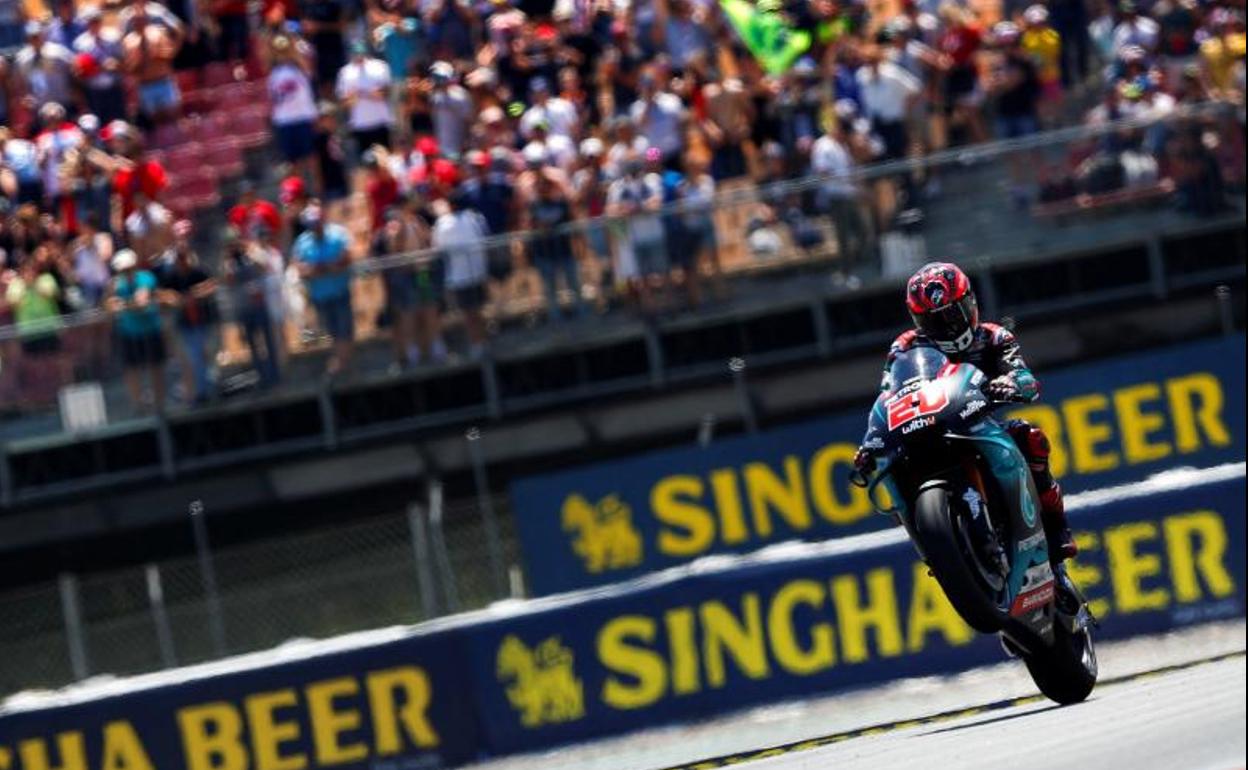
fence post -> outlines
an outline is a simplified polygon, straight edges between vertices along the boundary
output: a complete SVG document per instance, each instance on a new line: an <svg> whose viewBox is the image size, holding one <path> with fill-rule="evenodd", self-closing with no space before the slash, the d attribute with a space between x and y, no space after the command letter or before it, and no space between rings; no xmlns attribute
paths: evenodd
<svg viewBox="0 0 1248 770"><path fill-rule="evenodd" d="M741 413L748 433L753 434L758 432L758 424L754 406L748 390L745 373L746 363L742 357L733 357L727 364L732 375Z"/></svg>
<svg viewBox="0 0 1248 770"><path fill-rule="evenodd" d="M707 412L702 417L699 424L697 439L698 444L702 449L707 447L713 442L717 421L716 415L711 412Z"/></svg>
<svg viewBox="0 0 1248 770"><path fill-rule="evenodd" d="M424 508L418 503L414 502L408 506L408 521L418 579L418 592L423 617L432 618L437 616L436 596L429 540L428 525Z"/></svg>
<svg viewBox="0 0 1248 770"><path fill-rule="evenodd" d="M460 611L460 603L456 579L451 565L445 540L443 524L443 490L440 480L433 479L429 486L429 503L431 531L434 554L441 575L447 611L452 613Z"/></svg>
<svg viewBox="0 0 1248 770"><path fill-rule="evenodd" d="M70 573L62 573L58 579L59 589L71 668L75 680L85 679L90 674L90 669L80 604L77 577Z"/></svg>
<svg viewBox="0 0 1248 770"><path fill-rule="evenodd" d="M1228 336L1234 333L1234 316L1232 302L1232 294L1229 286L1222 284L1215 287L1215 299L1217 303L1222 334Z"/></svg>
<svg viewBox="0 0 1248 770"><path fill-rule="evenodd" d="M496 598L507 597L509 589L498 524L491 494L489 489L484 457L482 449L482 433L477 427L471 427L465 434L471 461L478 505L482 517L486 539L487 552L491 573L491 579Z"/></svg>
<svg viewBox="0 0 1248 770"><path fill-rule="evenodd" d="M219 657L226 656L226 630L220 600L216 575L209 544L204 505L201 500L192 501L189 507L209 623L215 654Z"/></svg>
<svg viewBox="0 0 1248 770"><path fill-rule="evenodd" d="M161 574L158 565L149 562L145 569L148 596L163 666L167 668L172 668L177 666L176 656L170 623L164 600Z"/></svg>

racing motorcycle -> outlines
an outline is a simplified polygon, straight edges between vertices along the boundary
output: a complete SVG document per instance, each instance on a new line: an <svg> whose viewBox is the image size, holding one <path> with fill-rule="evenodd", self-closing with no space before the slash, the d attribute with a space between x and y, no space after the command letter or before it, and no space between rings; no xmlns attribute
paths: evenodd
<svg viewBox="0 0 1248 770"><path fill-rule="evenodd" d="M871 411L864 445L878 460L870 477L855 473L854 483L867 488L875 509L899 520L956 611L975 631L999 634L1007 653L1022 658L1042 694L1061 704L1081 702L1096 684L1098 669L1091 630L1096 624L1085 599L1061 567L1051 568L1036 489L1023 454L1001 424L991 416L1000 405L981 391L989 378L970 363L953 363L936 348L920 347L899 354L890 368L890 389L880 394Z"/></svg>

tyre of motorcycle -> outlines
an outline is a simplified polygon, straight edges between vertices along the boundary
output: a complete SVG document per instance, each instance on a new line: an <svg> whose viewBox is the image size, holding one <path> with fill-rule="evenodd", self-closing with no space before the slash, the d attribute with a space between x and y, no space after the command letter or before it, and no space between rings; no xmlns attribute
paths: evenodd
<svg viewBox="0 0 1248 770"><path fill-rule="evenodd" d="M1098 667L1091 629L1085 626L1072 630L1061 621L1054 623L1054 642L1052 646L1024 654L1024 661L1033 680L1042 693L1051 700L1064 705L1081 702L1089 696L1097 681Z"/></svg>
<svg viewBox="0 0 1248 770"><path fill-rule="evenodd" d="M1008 622L1008 611L1000 606L977 579L969 560L976 558L969 550L959 533L957 499L945 480L927 482L920 490L914 504L914 535L918 541L919 548L934 576L955 610L974 629L983 633L999 632Z"/></svg>

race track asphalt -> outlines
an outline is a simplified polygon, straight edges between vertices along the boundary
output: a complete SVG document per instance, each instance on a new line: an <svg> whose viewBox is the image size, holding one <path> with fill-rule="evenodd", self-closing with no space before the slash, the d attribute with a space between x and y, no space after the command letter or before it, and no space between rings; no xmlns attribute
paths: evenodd
<svg viewBox="0 0 1248 770"><path fill-rule="evenodd" d="M921 767L996 770L1048 770L1071 767L1142 770L1228 770L1245 767L1245 657L1240 653L1103 684L1087 702L1063 708L1039 697L997 703L823 738L831 743L819 747L817 739L778 749L775 756L753 760L743 754L680 766L702 770L725 766L746 770L796 770Z"/></svg>

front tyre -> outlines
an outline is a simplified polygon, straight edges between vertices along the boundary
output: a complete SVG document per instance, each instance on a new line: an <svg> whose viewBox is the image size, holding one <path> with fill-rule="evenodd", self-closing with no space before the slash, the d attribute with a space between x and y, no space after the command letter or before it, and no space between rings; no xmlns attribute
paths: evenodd
<svg viewBox="0 0 1248 770"><path fill-rule="evenodd" d="M914 525L916 538L931 570L953 607L972 628L983 633L994 633L1004 628L1009 613L994 600L990 588L979 579L971 561L978 559L962 534L949 489L944 484L934 484L921 490L915 503Z"/></svg>
<svg viewBox="0 0 1248 770"><path fill-rule="evenodd" d="M1093 639L1089 628L1085 626L1073 632L1060 621L1054 624L1054 646L1024 656L1025 662L1034 682L1044 695L1057 703L1065 705L1081 702L1089 696L1097 681L1098 667Z"/></svg>

